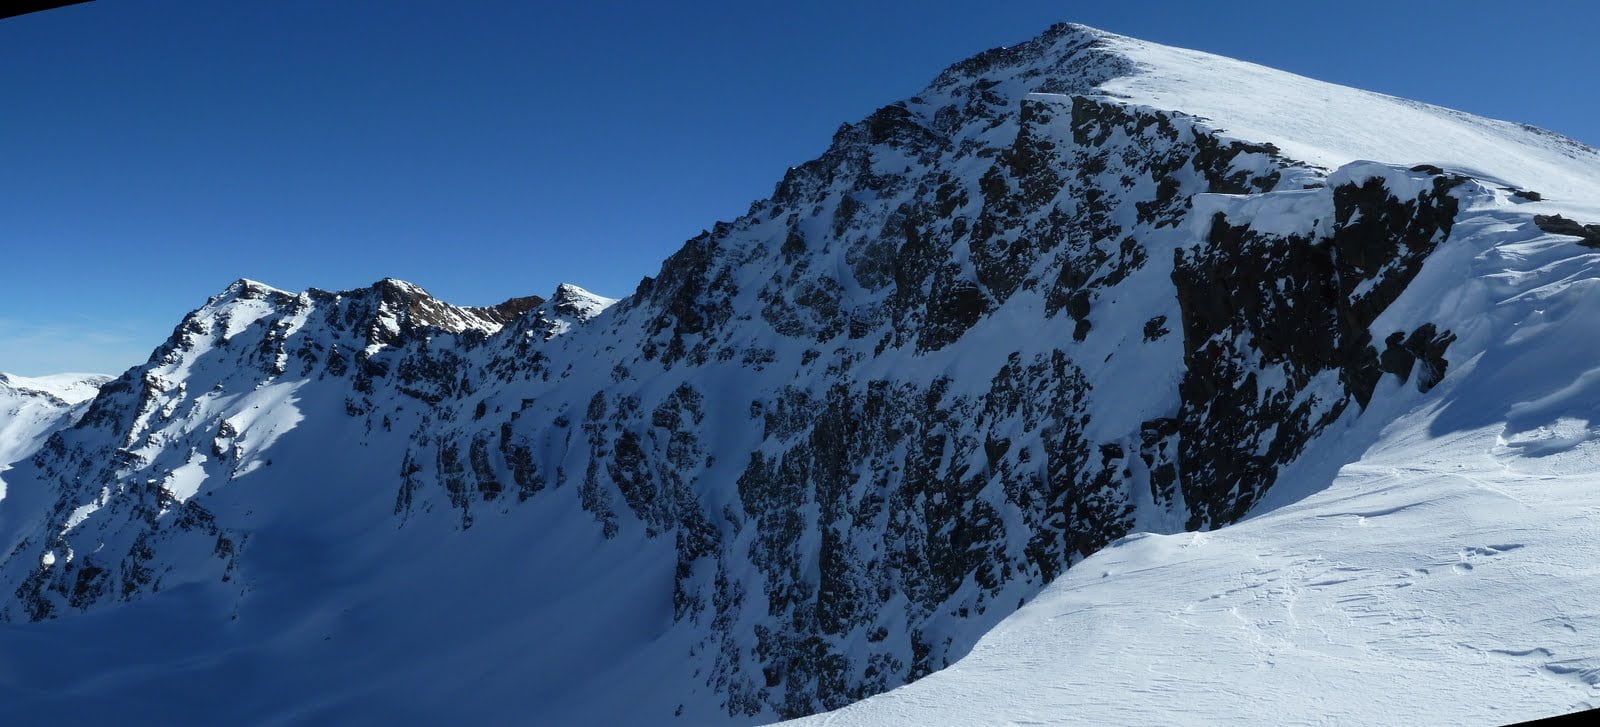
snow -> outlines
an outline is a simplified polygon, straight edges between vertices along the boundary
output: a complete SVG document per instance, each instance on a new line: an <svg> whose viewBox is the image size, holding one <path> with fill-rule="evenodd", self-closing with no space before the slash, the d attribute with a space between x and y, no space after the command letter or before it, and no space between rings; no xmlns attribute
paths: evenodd
<svg viewBox="0 0 1600 727"><path fill-rule="evenodd" d="M566 334L593 319L620 300L596 295L574 284L562 283L557 288L553 296L535 313L533 318L545 322L542 337L546 340Z"/></svg>
<svg viewBox="0 0 1600 727"><path fill-rule="evenodd" d="M70 531L82 524L95 512L104 506L106 500L109 495L109 488L102 487L100 497L76 507L68 516L63 526L63 531Z"/></svg>
<svg viewBox="0 0 1600 727"><path fill-rule="evenodd" d="M603 539L591 519L571 517L572 509L553 506L517 519L485 518L468 533L456 528L449 517L413 518L402 527L393 514L393 486L373 487L372 471L390 472L406 437L365 436L343 426L342 399L323 399L304 421L286 430L271 449L274 464L261 463L225 486L213 480L191 497L222 517L241 518L252 526L248 594L225 597L191 582L170 582L156 598L46 623L0 623L0 723L25 723L28 715L53 714L66 723L315 723L370 724L517 721L512 710L544 705L551 724L634 724L640 702L670 706L692 686L689 673L653 685L635 681L640 674L672 675L692 643L682 633L663 635L671 603L652 596L671 589L672 544ZM614 698L616 681L634 683L628 701ZM576 487L547 494L558 501L576 500ZM274 422L242 423L242 439ZM97 527L92 517L78 527Z"/></svg>
<svg viewBox="0 0 1600 727"><path fill-rule="evenodd" d="M93 398L98 392L100 387L113 377L100 374L78 373L66 373L34 377L24 377L11 374L0 373L0 386L18 390L35 391L47 393L69 404L78 404Z"/></svg>
<svg viewBox="0 0 1600 727"><path fill-rule="evenodd" d="M1549 198L1572 200L1592 199L1600 182L1600 152L1557 134L1516 123L1487 119L1423 103L1331 84L1246 62L1096 31L1111 51L1127 55L1140 69L1100 85L1100 92L1117 101L1208 118L1233 138L1276 144L1287 157L1333 169L1363 159L1410 165L1428 163L1537 191Z"/></svg>
<svg viewBox="0 0 1600 727"><path fill-rule="evenodd" d="M239 278L225 291L224 295L235 295L248 290L254 294L269 294L273 293L285 295L289 294L288 292L262 282L247 278Z"/></svg>
<svg viewBox="0 0 1600 727"><path fill-rule="evenodd" d="M571 283L560 283L557 288L557 293L551 300L568 306L575 312L586 318L591 318L620 300L600 296Z"/></svg>
<svg viewBox="0 0 1600 727"><path fill-rule="evenodd" d="M205 481L207 473L204 464L207 459L204 455L196 453L186 462L173 470L162 484L165 489L169 492L176 502L181 503L186 501L198 493Z"/></svg>
<svg viewBox="0 0 1600 727"><path fill-rule="evenodd" d="M70 423L82 409L82 405L95 396L101 386L111 378L96 374L62 374L37 377L25 377L0 373L0 475L16 462L29 455L56 429ZM6 483L0 477L0 501L6 497Z"/></svg>
<svg viewBox="0 0 1600 727"><path fill-rule="evenodd" d="M1531 478L1493 452L1498 426L1440 436L1429 432L1433 412L1420 410L1389 430L1361 461L1344 467L1330 486L1305 500L1214 532L1133 536L1080 563L987 636L959 663L919 682L796 725L960 725L1168 723L1178 716L1187 724L1501 724L1600 706L1600 497L1591 466Z"/></svg>
<svg viewBox="0 0 1600 727"><path fill-rule="evenodd" d="M228 314L222 321L224 326L220 336L221 341L226 342L255 324L274 310L273 306L264 299L233 300L228 309Z"/></svg>

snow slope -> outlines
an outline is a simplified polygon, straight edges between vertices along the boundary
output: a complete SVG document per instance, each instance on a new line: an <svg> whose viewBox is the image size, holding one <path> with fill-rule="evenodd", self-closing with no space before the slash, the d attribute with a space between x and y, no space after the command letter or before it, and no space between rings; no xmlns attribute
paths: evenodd
<svg viewBox="0 0 1600 727"><path fill-rule="evenodd" d="M1424 103L1331 84L1242 61L1105 34L1109 49L1130 59L1139 70L1099 85L1099 92L1121 101L1210 119L1229 136L1275 144L1288 157L1330 169L1361 159L1411 164L1432 164L1570 201L1593 201L1600 181L1600 152L1564 136L1524 124L1488 119Z"/></svg>
<svg viewBox="0 0 1600 727"><path fill-rule="evenodd" d="M46 393L68 404L78 404L90 400L98 393L99 387L113 377L98 374L71 373L50 375L39 377L25 377L0 373L0 385L15 391L20 390Z"/></svg>
<svg viewBox="0 0 1600 727"><path fill-rule="evenodd" d="M919 94L841 128L822 157L789 170L770 197L688 241L631 295L613 302L572 286L483 308L457 307L392 278L355 291L290 293L242 279L185 318L146 363L105 384L76 418L20 445L0 522L0 722L305 723L481 722L754 724L836 708L921 678L960 681L1007 632L1057 647L1042 654L1005 646L1001 661L1082 663L1086 675L1140 667L1048 639L1090 640L1076 629L1029 631L1040 606L1080 581L1108 590L1139 575L1096 576L1096 561L1125 556L1153 563L1198 529L1221 545L1277 521L1360 535L1425 513L1483 512L1462 494L1394 510L1404 487L1358 508L1314 510L1348 488L1339 469L1400 446L1414 469L1467 433L1500 432L1495 457L1559 477L1582 471L1593 440L1584 356L1593 249L1543 231L1540 214L1595 222L1596 152L1545 133L1066 25L953 65ZM1312 599L1337 578L1297 574L1320 554L1280 540L1279 573L1257 572L1219 547L1183 550L1197 579L1139 586L1139 594L1227 593L1209 578L1285 579ZM1403 535L1426 560L1460 558L1481 576L1547 546L1533 536L1450 539L1436 528ZM917 714L899 701L917 685L858 706L867 720ZM1167 653L1204 653L1217 631L1200 620ZM1480 630L1465 616L1418 633L1427 644ZM1379 574L1391 565L1357 539L1348 566ZM1355 650L1388 646L1350 625L1327 638ZM1537 639L1556 661L1582 657L1581 643ZM1434 578L1401 590L1425 595L1456 571L1421 564ZM1557 712L1580 699L1561 691L1528 698ZM1458 481L1406 473L1420 493ZM1461 608L1444 590L1430 612ZM1322 670L1309 655L1283 672Z"/></svg>
<svg viewBox="0 0 1600 727"><path fill-rule="evenodd" d="M0 373L0 475L16 461L31 454L55 428L71 422L75 413L81 413L82 407L111 377L93 374L62 374L40 377L24 377ZM4 499L6 491L4 479L0 477L0 499Z"/></svg>
<svg viewBox="0 0 1600 727"><path fill-rule="evenodd" d="M1209 724L1498 725L1600 707L1600 624L1596 517L1600 512L1591 451L1587 468L1534 476L1515 471L1495 455L1497 427L1439 437L1414 420L1387 433L1382 443L1356 464L1346 466L1331 487L1297 504L1210 533L1134 536L1085 560L990 633L961 662L911 685L793 725L821 725Z"/></svg>

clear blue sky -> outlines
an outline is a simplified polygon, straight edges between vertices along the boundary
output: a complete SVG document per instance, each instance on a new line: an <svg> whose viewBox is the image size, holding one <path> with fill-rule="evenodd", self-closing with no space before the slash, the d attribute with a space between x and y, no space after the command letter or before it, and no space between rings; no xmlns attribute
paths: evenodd
<svg viewBox="0 0 1600 727"><path fill-rule="evenodd" d="M33 375L66 370L117 372L143 360L185 313L240 276L290 289L358 287L388 275L408 279L455 303L488 304L516 295L545 294L565 280L611 296L627 294L684 240L769 193L786 168L818 155L838 125L917 91L946 65L982 49L1027 39L1055 21L1070 20L1165 43L1211 51L1337 82L1544 126L1594 144L1600 141L1597 26L1600 12L1591 2L1146 2L998 1L629 2L341 0L101 0L0 22L0 371Z"/></svg>

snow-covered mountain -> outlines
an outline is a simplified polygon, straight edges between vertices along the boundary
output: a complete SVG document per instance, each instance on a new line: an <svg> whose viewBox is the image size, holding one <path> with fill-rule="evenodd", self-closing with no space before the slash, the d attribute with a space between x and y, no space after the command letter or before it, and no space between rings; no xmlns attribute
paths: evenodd
<svg viewBox="0 0 1600 727"><path fill-rule="evenodd" d="M1546 131L1326 84L1243 63L1060 24L1034 40L956 63L919 94L841 128L822 157L789 170L769 198L689 241L631 295L615 301L571 287L482 309L450 305L401 280L352 291L290 293L242 279L187 317L148 362L105 384L82 409L22 418L0 514L0 718L264 723L518 721L558 724L759 723L865 702L824 720L1006 722L1137 702L1151 721L1203 705L1213 720L1293 714L1261 690L1300 688L1311 710L1407 680L1409 704L1505 705L1509 717L1561 712L1592 698L1600 644L1586 611L1593 511L1581 485L1595 473L1592 374L1600 152ZM1377 701L1341 715L1387 720Z"/></svg>
<svg viewBox="0 0 1600 727"><path fill-rule="evenodd" d="M83 404L95 396L101 386L112 377L92 374L64 374L41 377L25 377L0 373L0 475L15 461L30 455L55 429L71 424L76 413L81 413ZM5 481L0 477L0 500L5 496Z"/></svg>
<svg viewBox="0 0 1600 727"><path fill-rule="evenodd" d="M1464 195L1452 233L1375 325L1378 331L1396 315L1428 320L1452 335L1442 376L1418 362L1411 375L1438 381L1424 394L1397 376L1382 376L1367 407L1327 428L1241 522L1206 532L1129 535L1081 562L983 637L967 657L924 680L794 724L838 727L915 725L1232 724L1505 724L1600 707L1600 409L1600 249L1540 229L1518 198L1481 193ZM1260 196L1258 215L1293 199Z"/></svg>

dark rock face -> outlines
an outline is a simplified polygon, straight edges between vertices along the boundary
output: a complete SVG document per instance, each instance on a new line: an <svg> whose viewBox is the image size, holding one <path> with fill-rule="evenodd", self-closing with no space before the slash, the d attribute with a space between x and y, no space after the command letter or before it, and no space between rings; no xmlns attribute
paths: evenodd
<svg viewBox="0 0 1600 727"><path fill-rule="evenodd" d="M1240 518L1273 483L1278 468L1296 458L1307 444L1352 403L1365 408L1383 370L1407 377L1411 367L1390 353L1389 368L1382 365L1368 329L1417 273L1428 254L1447 237L1458 206L1449 191L1466 180L1434 174L1429 189L1413 199L1398 199L1379 177L1330 189L1334 217L1331 231L1321 238L1266 235L1216 214L1206 244L1177 251L1173 277L1183 315L1185 365L1177 432L1189 528L1213 527ZM1442 376L1444 350L1455 337L1426 326L1415 333L1411 357L1428 361L1418 384L1425 391ZM1324 375L1336 378L1337 386L1313 386Z"/></svg>
<svg viewBox="0 0 1600 727"><path fill-rule="evenodd" d="M510 324L543 304L545 300L538 296L524 296L511 298L497 305L484 307L470 307L465 309L488 322L501 325Z"/></svg>
<svg viewBox="0 0 1600 727"><path fill-rule="evenodd" d="M1600 247L1600 225L1592 224L1582 224L1559 215L1536 215L1534 219L1537 226L1546 232L1553 234L1567 235L1579 238L1581 244L1592 247Z"/></svg>
<svg viewBox="0 0 1600 727"><path fill-rule="evenodd" d="M1408 336L1404 332L1396 331L1385 339L1386 347L1380 358L1380 367L1383 371L1394 374L1404 381L1408 379L1415 368L1420 365L1416 385L1419 391L1425 393L1441 380L1448 366L1444 355L1449 346L1456 338L1454 334L1447 331L1440 333L1433 323L1421 325Z"/></svg>
<svg viewBox="0 0 1600 727"><path fill-rule="evenodd" d="M980 633L1077 561L1136 529L1212 528L1241 518L1328 424L1366 405L1385 372L1430 389L1445 372L1452 335L1418 320L1377 348L1369 331L1450 233L1462 179L1427 169L1338 182L1265 146L1225 138L1198 119L1123 105L1093 94L1096 85L1127 70L1127 60L1101 50L1095 34L1060 25L1033 42L983 53L944 72L925 93L841 128L823 157L789 170L768 200L690 240L630 297L601 314L570 291L478 309L449 306L398 280L361 291L292 295L242 283L184 321L146 367L109 384L75 429L55 437L28 473L60 494L36 530L6 542L0 584L15 590L5 618L48 619L185 584L249 581L238 555L252 544L246 517L200 507L204 493L265 472L272 450L233 399L293 384L297 396L336 404L305 416L364 445L362 471L402 534L440 518L462 531L548 507L614 541L671 545L671 626L694 644L685 662L731 716L790 717L839 706L920 677L962 655ZM1260 232L1238 207L1217 207L1205 194L1313 200L1326 214L1296 233ZM1124 365L1170 377L1129 388L1114 374ZM66 522L89 503L98 506L76 529ZM203 472L196 494L176 484Z"/></svg>

